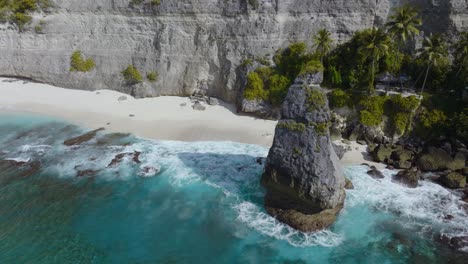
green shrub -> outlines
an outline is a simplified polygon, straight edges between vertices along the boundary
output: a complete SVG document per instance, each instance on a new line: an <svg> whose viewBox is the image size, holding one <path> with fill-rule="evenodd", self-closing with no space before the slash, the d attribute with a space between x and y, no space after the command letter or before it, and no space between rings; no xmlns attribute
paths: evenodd
<svg viewBox="0 0 468 264"><path fill-rule="evenodd" d="M448 118L444 112L437 109L430 110L430 111L426 109L422 109L422 110L418 117L416 126L415 131L417 135L423 138L428 139L436 137L445 130L446 130L447 126Z"/></svg>
<svg viewBox="0 0 468 264"><path fill-rule="evenodd" d="M307 129L306 128L305 124L292 121L281 121L278 125L279 128L286 129L290 131L297 132L303 132Z"/></svg>
<svg viewBox="0 0 468 264"><path fill-rule="evenodd" d="M269 67L262 67L258 68L254 71L257 73L264 83L265 84L267 84L269 81L271 77L274 72L273 68Z"/></svg>
<svg viewBox="0 0 468 264"><path fill-rule="evenodd" d="M82 57L81 51L76 50L72 55L71 58L70 67L70 71L72 72L76 71L81 72L88 72L95 68L95 63L93 59L91 58L84 60Z"/></svg>
<svg viewBox="0 0 468 264"><path fill-rule="evenodd" d="M49 0L0 0L0 19L3 23L8 21L17 25L21 32L25 27L28 24L32 21L32 17L28 14L38 10L40 6L43 9L50 6Z"/></svg>
<svg viewBox="0 0 468 264"><path fill-rule="evenodd" d="M391 125L397 134L402 135L409 130L414 111L416 110L420 103L420 100L415 96L403 97L399 94L389 98L386 102L385 111L386 115L390 117Z"/></svg>
<svg viewBox="0 0 468 264"><path fill-rule="evenodd" d="M147 79L151 82L156 82L158 79L158 73L154 71L150 71L152 72L147 73Z"/></svg>
<svg viewBox="0 0 468 264"><path fill-rule="evenodd" d="M11 21L17 25L20 30L23 30L25 26L31 22L32 18L31 16L23 13L17 12L11 16Z"/></svg>
<svg viewBox="0 0 468 264"><path fill-rule="evenodd" d="M322 92L317 89L309 89L308 92L307 103L308 101L308 109L309 111L318 110L326 105L326 97Z"/></svg>
<svg viewBox="0 0 468 264"><path fill-rule="evenodd" d="M397 134L402 135L408 130L411 120L411 114L409 113L403 112L399 112L394 115L392 119L393 126Z"/></svg>
<svg viewBox="0 0 468 264"><path fill-rule="evenodd" d="M270 100L272 104L276 106L280 106L282 103L287 94L291 81L286 77L278 74L272 75L269 81Z"/></svg>
<svg viewBox="0 0 468 264"><path fill-rule="evenodd" d="M242 67L246 67L251 65L253 64L253 60L249 58L245 59L244 59L241 64Z"/></svg>
<svg viewBox="0 0 468 264"><path fill-rule="evenodd" d="M327 122L321 122L323 123L318 123L314 125L315 130L317 134L323 136L328 134L330 124Z"/></svg>
<svg viewBox="0 0 468 264"><path fill-rule="evenodd" d="M121 72L122 75L124 79L127 83L128 84L132 85L135 84L142 82L142 77L140 73L136 67L132 65L129 65L126 69Z"/></svg>
<svg viewBox="0 0 468 264"><path fill-rule="evenodd" d="M248 100L254 100L259 99L268 100L268 96L269 96L268 92L264 88L264 83L260 76L257 72L251 72L247 77L247 85L245 88L244 93L244 97Z"/></svg>
<svg viewBox="0 0 468 264"><path fill-rule="evenodd" d="M466 143L468 143L468 108L466 108L461 112L455 115L454 119L455 135L461 140Z"/></svg>
<svg viewBox="0 0 468 264"><path fill-rule="evenodd" d="M248 2L253 8L254 9L258 9L259 5L259 4L258 0L248 0Z"/></svg>
<svg viewBox="0 0 468 264"><path fill-rule="evenodd" d="M151 0L150 4L154 6L157 6L161 4L161 0Z"/></svg>
<svg viewBox="0 0 468 264"><path fill-rule="evenodd" d="M382 122L384 113L384 104L387 98L383 96L372 96L365 99L361 100L360 105L363 109L359 113L359 119L361 124L368 126L378 126Z"/></svg>
<svg viewBox="0 0 468 264"><path fill-rule="evenodd" d="M331 108L340 108L345 106L348 105L348 104L350 100L350 95L344 91L340 89L335 89L330 92L329 95L329 100Z"/></svg>
<svg viewBox="0 0 468 264"><path fill-rule="evenodd" d="M300 75L314 74L318 72L323 71L323 66L319 60L309 60L302 68L302 69L299 74Z"/></svg>

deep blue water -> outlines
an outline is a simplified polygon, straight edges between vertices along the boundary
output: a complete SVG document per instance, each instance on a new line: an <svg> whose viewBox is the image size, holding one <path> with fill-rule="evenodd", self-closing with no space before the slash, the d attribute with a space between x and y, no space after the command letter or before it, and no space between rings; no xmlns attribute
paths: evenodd
<svg viewBox="0 0 468 264"><path fill-rule="evenodd" d="M264 147L227 142L206 142L190 143L147 140L128 135L98 133L98 137L77 147L66 147L62 142L88 130L46 117L0 114L0 160L39 161L42 166L34 175L23 176L24 168L0 167L0 263L466 263L467 255L449 249L433 241L442 233L457 235L468 233L468 216L458 197L434 183L424 181L417 189L409 189L391 182L391 171L385 171L386 178L380 181L371 178L365 174L366 167L356 166L346 168L346 176L353 181L355 189L347 191L346 205L338 220L330 230L307 234L295 231L266 214L262 207L264 189L258 184L263 168L256 161L258 157L266 157L268 150ZM128 157L114 167L106 168L118 153L132 153L140 151L140 165ZM153 177L142 177L144 168L149 166L160 169L160 173ZM77 171L94 170L97 174L78 177ZM454 215L454 220L443 220L447 214Z"/></svg>

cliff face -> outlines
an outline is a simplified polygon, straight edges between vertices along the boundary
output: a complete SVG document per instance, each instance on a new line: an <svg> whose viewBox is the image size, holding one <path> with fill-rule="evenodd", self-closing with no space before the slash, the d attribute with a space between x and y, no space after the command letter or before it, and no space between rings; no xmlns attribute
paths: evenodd
<svg viewBox="0 0 468 264"><path fill-rule="evenodd" d="M143 73L156 70L161 78L157 83L146 82L134 91L138 96L172 95L189 94L201 87L207 87L209 94L231 101L235 101L237 92L242 85L237 69L245 57L271 55L278 49L293 41L311 41L311 34L324 27L331 31L336 39L345 40L355 31L384 22L391 8L403 1L391 0L258 0L259 6L254 9L248 0L162 0L160 5L154 6L147 4L132 6L129 0L53 0L54 6L47 14L35 14L30 29L20 33L10 25L4 24L0 26L0 75L7 75L27 77L59 86L90 90L106 88L131 93L131 88L123 84L120 73L128 64L133 64ZM467 2L463 0L411 0L424 7L425 14L441 29L450 28L468 29ZM81 50L84 55L95 59L96 69L87 73L69 73L70 57L74 50ZM38 34L33 28L41 22L41 29Z"/></svg>
<svg viewBox="0 0 468 264"><path fill-rule="evenodd" d="M338 158L331 144L329 131L330 113L326 97L318 88L310 88L306 86L298 84L291 86L282 108L282 117L276 129L274 141L267 158L265 172L262 178L262 185L266 188L265 206L268 213L293 227L302 231L312 231L328 227L334 222L344 203L345 193L344 189L345 181L342 168Z"/></svg>

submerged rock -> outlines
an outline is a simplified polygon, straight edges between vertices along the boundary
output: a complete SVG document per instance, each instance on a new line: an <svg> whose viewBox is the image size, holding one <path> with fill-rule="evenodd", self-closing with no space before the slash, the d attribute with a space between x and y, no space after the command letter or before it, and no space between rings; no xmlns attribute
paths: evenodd
<svg viewBox="0 0 468 264"><path fill-rule="evenodd" d="M262 185L266 188L265 205L267 212L281 221L296 229L307 232L326 228L333 223L343 206L345 195L344 187L345 181L342 168L338 158L331 144L329 130L330 114L326 98L319 88L310 88L300 85L292 85L282 107L282 118L276 128L274 142L267 158L265 172L262 178Z"/></svg>
<svg viewBox="0 0 468 264"><path fill-rule="evenodd" d="M82 144L80 143L86 142L92 139L96 136L99 131L105 130L105 128L98 128L100 129L93 130L77 137L69 139L64 141L64 145L70 146L77 145Z"/></svg>
<svg viewBox="0 0 468 264"><path fill-rule="evenodd" d="M142 162L139 159L140 154L141 156L141 152L137 151L133 151L135 152L121 153L116 155L108 165L107 167L114 167L122 162L125 157L131 157L133 161L134 162L138 164Z"/></svg>
<svg viewBox="0 0 468 264"><path fill-rule="evenodd" d="M25 161L7 160L4 160L0 161L0 168L6 169L11 168L15 168L20 170L19 174L17 174L18 177L23 178L28 177L33 175L39 171L41 167L41 163L38 161L27 162Z"/></svg>
<svg viewBox="0 0 468 264"><path fill-rule="evenodd" d="M138 175L141 177L147 178L156 176L161 170L161 168L160 167L148 166L144 166L138 173Z"/></svg>

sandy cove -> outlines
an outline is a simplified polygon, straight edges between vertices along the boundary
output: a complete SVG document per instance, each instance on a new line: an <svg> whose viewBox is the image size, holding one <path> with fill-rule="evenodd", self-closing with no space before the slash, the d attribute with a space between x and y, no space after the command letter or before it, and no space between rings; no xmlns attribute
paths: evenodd
<svg viewBox="0 0 468 264"><path fill-rule="evenodd" d="M205 105L207 110L201 111L193 110L191 100L186 97L167 96L152 98L137 99L125 94L109 90L90 91L66 89L45 84L9 78L0 78L0 113L25 113L43 115L70 121L78 125L93 129L103 126L109 132L127 132L141 137L162 140L195 141L229 141L261 145L269 148L272 144L276 122L235 114L235 105L223 103L215 106ZM365 154L365 147L351 142L352 150L346 153L342 161L346 165L359 165L363 163L374 165L381 169L384 165L369 161ZM119 100L121 96L126 96L127 100Z"/></svg>

